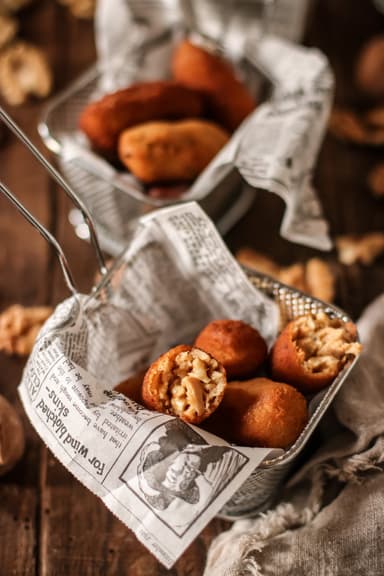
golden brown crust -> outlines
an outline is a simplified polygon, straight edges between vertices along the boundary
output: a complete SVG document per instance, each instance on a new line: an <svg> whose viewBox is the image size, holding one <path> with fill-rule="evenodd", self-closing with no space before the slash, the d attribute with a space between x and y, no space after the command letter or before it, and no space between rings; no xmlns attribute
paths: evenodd
<svg viewBox="0 0 384 576"><path fill-rule="evenodd" d="M127 88L107 95L95 102L88 104L83 110L79 119L79 127L87 136L95 148L106 153L112 154L116 152L118 137L121 132L126 129L141 123L164 119L173 120L184 118L203 116L205 111L205 97L196 91L172 81L157 81L155 82L137 83Z"/></svg>
<svg viewBox="0 0 384 576"><path fill-rule="evenodd" d="M132 400L138 403L142 403L142 387L145 374L147 370L142 370L115 386L114 390L121 393Z"/></svg>
<svg viewBox="0 0 384 576"><path fill-rule="evenodd" d="M271 352L271 372L274 379L287 382L304 392L313 393L329 385L349 360L360 353L361 345L356 341L357 333L355 325L351 323L345 323L336 318L332 319L322 312L317 314L310 314L299 317L289 323L278 337Z"/></svg>
<svg viewBox="0 0 384 576"><path fill-rule="evenodd" d="M217 407L223 398L226 382L225 369L214 358L205 352L194 347L183 345L179 345L159 357L149 368L145 375L142 390L142 398L145 405L149 408L157 411L176 416L189 423L198 424L208 417Z"/></svg>
<svg viewBox="0 0 384 576"><path fill-rule="evenodd" d="M213 118L230 131L235 130L239 125L254 109L257 104L245 85L237 78L234 70L230 63L219 57L186 40L179 44L173 55L172 64L172 72L175 79L186 86L205 92L209 97L211 104L210 112Z"/></svg>
<svg viewBox="0 0 384 576"><path fill-rule="evenodd" d="M187 120L179 122L154 122L142 124L124 131L120 136L118 146L118 154L121 161L137 178L146 183L169 181L192 180L202 171L229 139L229 135L218 126L210 122L197 120Z"/></svg>
<svg viewBox="0 0 384 576"><path fill-rule="evenodd" d="M208 419L205 425L208 430L222 437L228 441L243 445L276 448L287 448L296 440L308 421L307 405L304 396L294 388L284 383L276 382L266 378L256 378L240 382L229 382L222 401L219 407L212 417Z"/></svg>
<svg viewBox="0 0 384 576"><path fill-rule="evenodd" d="M238 320L223 319L210 322L198 335L195 341L195 345L210 354L223 365L226 371L228 379L241 378L251 377L261 365L265 359L267 354L267 347L265 342L257 330L245 322Z"/></svg>

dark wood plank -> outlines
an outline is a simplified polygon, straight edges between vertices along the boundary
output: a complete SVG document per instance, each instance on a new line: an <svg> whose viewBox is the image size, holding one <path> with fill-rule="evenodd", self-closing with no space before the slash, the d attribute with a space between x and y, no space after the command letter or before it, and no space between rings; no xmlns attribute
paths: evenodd
<svg viewBox="0 0 384 576"><path fill-rule="evenodd" d="M37 494L35 486L24 486L22 490L16 485L0 485L0 532L1 536L0 557L0 573L6 576L34 576L36 572L36 534L37 530L36 523Z"/></svg>
<svg viewBox="0 0 384 576"><path fill-rule="evenodd" d="M331 236L384 230L384 201L373 198L369 192L366 180L369 170L384 157L381 149L354 145L339 141L327 135L322 146L315 175L315 184L326 216L329 222ZM362 266L345 267L338 262L336 251L325 253L285 241L278 234L284 211L283 201L272 194L259 192L252 208L242 221L232 230L227 239L229 245L234 252L244 245L250 246L273 257L278 262L284 265L314 257L323 257L331 263L336 272L337 280L337 303L356 319L367 304L384 289L384 269L382 257L369 268ZM383 30L384 18L374 7L372 2L340 0L336 2L322 0L314 4L306 35L306 45L319 47L328 57L336 79L336 102L341 105L364 104L364 99L354 84L354 62L359 50L367 39Z"/></svg>
<svg viewBox="0 0 384 576"><path fill-rule="evenodd" d="M188 549L172 570L168 571L158 563L155 559L137 540L133 533L110 513L100 500L81 485L50 456L47 469L47 481L42 500L42 527L41 542L44 549L41 556L41 576L65 576L79 574L83 576L142 576L169 574L175 576L185 575L200 576L203 571L207 549L212 539L225 527L230 525L225 521L213 520Z"/></svg>
<svg viewBox="0 0 384 576"><path fill-rule="evenodd" d="M26 448L25 455L16 467L0 480L0 573L5 575L35 576L38 563L39 513L39 469L40 453L46 451L23 412L17 393L17 388L24 365L24 359L6 357L0 354L0 392L13 403L23 419L26 435ZM0 280L0 305L2 309L11 304L36 305L51 303L52 270L52 254L47 244L40 236L16 211L13 207L1 197L0 202L0 235L1 239L0 260L1 271ZM55 219L53 215L55 189L46 173L26 149L5 130L5 138L1 145L0 177L44 225L51 229ZM46 2L27 10L21 16L21 33L24 39L34 42L49 52L48 46L55 47L55 38L51 29L53 3ZM20 108L8 108L10 114L38 147L43 148L36 129L41 110L40 102L32 102Z"/></svg>
<svg viewBox="0 0 384 576"><path fill-rule="evenodd" d="M105 575L110 576L164 574L197 576L203 572L207 549L213 537L229 524L215 519L194 542L171 571L166 571L136 539L130 531L108 511L101 502L70 475L44 447L25 418L28 451L12 472L0 480L0 573L31 576ZM384 229L384 204L370 197L366 184L367 171L382 157L382 151L351 146L328 137L323 145L316 174L316 183L333 235ZM68 295L60 270L53 255L34 230L17 215L12 207L0 199L0 307L16 302L27 304L57 303ZM89 245L76 238L67 219L70 203L37 165L35 160L10 136L1 147L0 175L41 220L55 232L68 256L81 291L89 291L96 268L93 252ZM382 30L384 20L367 0L324 0L315 3L306 37L306 44L320 47L328 56L336 75L336 99L339 104L364 103L353 82L353 61L362 43L372 34ZM63 88L94 60L93 23L75 20L65 8L50 0L42 0L22 13L21 31L25 38L36 42L46 50L56 73L55 90ZM260 192L252 209L226 239L233 251L246 244L267 253L283 264L319 255L317 251L284 241L278 234L283 211L283 202L273 195ZM335 268L338 278L338 303L355 317L384 287L383 257L370 267L355 266L347 268L339 264L334 251L325 255ZM16 392L24 361L0 356L0 392L13 402L22 415ZM35 129L42 105L33 103L11 111L13 116L43 150Z"/></svg>

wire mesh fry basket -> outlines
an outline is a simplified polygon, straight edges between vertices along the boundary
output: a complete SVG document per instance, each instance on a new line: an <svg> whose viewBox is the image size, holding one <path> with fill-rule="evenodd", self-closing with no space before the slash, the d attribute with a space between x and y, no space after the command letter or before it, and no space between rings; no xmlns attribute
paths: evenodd
<svg viewBox="0 0 384 576"><path fill-rule="evenodd" d="M41 155L1 108L0 116L66 191L80 208L89 223L101 275L101 279L88 296L78 294L68 263L60 246L52 236L20 203L5 185L0 183L0 190L38 230L54 248L62 266L66 282L73 297L61 304L41 333L26 369L30 384L28 393L32 401L38 393L38 386L33 384L39 377L39 372L44 364L43 356L62 328L67 326L67 330L58 340L62 350L68 355L68 362L77 366L81 377L81 371L87 368L96 378L97 374L105 374L115 362L117 367L103 382L111 381L104 400L109 399L131 409L134 405L136 418L142 408L124 399L112 389L128 366L118 367L117 355L122 344L121 339L108 339L108 328L117 323L123 324L131 314L137 313L136 322L140 321L139 310L133 310L134 302L123 279L130 277L131 285L135 286L135 268L127 262L126 256L133 246L129 246L107 271L90 215L67 183ZM309 403L310 417L308 423L294 444L282 454L268 456L247 478L220 510L220 515L231 520L255 515L268 507L275 497L290 468L300 453L358 359L357 357L342 370L329 387L314 396ZM351 319L341 310L302 293L261 274L245 269L246 275L254 287L277 305L281 326L300 315L322 311L347 323ZM86 338L79 338L79 331L84 321L80 311L87 312L93 335L89 331ZM149 348L155 346L160 334L149 325L146 335ZM84 484L89 486L80 473L73 472ZM43 439L50 446L48 434L44 432ZM187 326L184 336L196 328ZM152 417L164 417L153 412ZM66 458L59 458L67 466ZM80 353L82 345L86 353ZM168 268L167 274L173 272ZM171 299L167 292L166 298ZM94 409L100 410L100 405Z"/></svg>
<svg viewBox="0 0 384 576"><path fill-rule="evenodd" d="M88 103L105 94L103 65L96 63L77 80L49 102L42 115L38 130L46 146L57 155L60 169L77 194L86 202L97 228L102 246L111 254L115 256L121 251L141 216L155 209L185 201L190 184L186 185L184 192L177 197L151 197L138 179L91 148L87 138L78 130L78 118ZM183 0L178 7L184 15L185 22L176 24L176 15L171 16L176 8L158 0L153 2L132 2L131 8L134 14L131 35L136 38L138 30L144 29L139 43L133 43L115 76L117 85L106 92L111 92L136 82L168 78L171 48L182 35L191 31L217 53L229 57L229 52L220 41L230 29L231 18L237 11L232 0L219 8L217 2L205 3L193 3ZM205 189L188 200L197 200L216 224L219 231L224 235L247 212L255 198L255 190L245 183L233 168L219 183ZM244 56L235 63L253 94L258 101L262 91L270 81ZM242 6L245 12L242 18L243 23L253 14L254 21L265 32L275 0L257 0L252 2L245 1ZM215 39L210 34L217 33L215 25L211 32L207 22L219 14L222 28L221 35ZM80 236L86 234L76 211L70 218ZM155 70L149 63L152 59L158 62L157 52L167 54ZM157 27L152 20L157 13L162 16ZM125 77L125 83L121 82L120 77ZM146 71L146 67L151 69L150 73Z"/></svg>

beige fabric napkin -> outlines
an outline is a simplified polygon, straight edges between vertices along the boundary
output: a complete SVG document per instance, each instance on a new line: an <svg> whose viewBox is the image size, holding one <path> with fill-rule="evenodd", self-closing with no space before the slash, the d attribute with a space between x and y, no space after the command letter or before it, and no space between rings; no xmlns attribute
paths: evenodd
<svg viewBox="0 0 384 576"><path fill-rule="evenodd" d="M384 575L384 474L382 474L384 458L384 294L368 307L358 324L364 348L360 361L344 385L321 425L321 431L324 437L321 447L290 481L275 508L254 519L237 521L230 530L222 534L211 544L204 576L350 576L354 575L379 576Z"/></svg>

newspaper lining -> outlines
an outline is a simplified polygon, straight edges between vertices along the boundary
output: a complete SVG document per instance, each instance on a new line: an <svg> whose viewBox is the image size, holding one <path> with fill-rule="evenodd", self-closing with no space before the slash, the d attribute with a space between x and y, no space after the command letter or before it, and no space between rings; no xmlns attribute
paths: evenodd
<svg viewBox="0 0 384 576"><path fill-rule="evenodd" d="M100 0L98 4L96 34L100 75L91 98L136 82L168 77L172 49L186 32L187 24L195 36L213 36L213 44L219 39L219 49L232 58L245 82L254 87L260 80L260 71L274 83L271 97L245 120L228 143L183 196L182 201L197 200L216 222L242 198L241 209L235 211L237 219L250 205L249 191L259 189L278 194L287 205L280 231L286 239L324 250L332 248L327 226L317 195L311 185L312 173L323 136L333 93L333 77L325 56L316 50L300 47L278 37L262 33L257 18L251 20L238 8L236 19L230 19L227 13L232 7L214 1L193 3L193 12L186 10L186 3L136 0ZM155 202L147 197L141 184L132 175L120 171L90 150L86 139L75 130L68 130L60 130L62 169L74 187L85 200L108 242L115 254L124 248L124 242L143 213L155 207ZM289 14L304 15L308 4L303 2L292 13L277 2L274 23L285 21L287 30L293 29L286 19ZM226 179L234 173L238 176L231 191L224 191ZM84 174L96 176L93 183L84 180ZM214 29L206 28L213 19L213 15L217 16Z"/></svg>
<svg viewBox="0 0 384 576"><path fill-rule="evenodd" d="M19 390L26 412L39 434L58 459L86 486L103 500L107 507L133 531L140 540L169 569L185 549L271 451L263 448L233 447L199 428L186 425L177 419L145 409L112 389L122 380L133 374L174 344L192 342L197 332L211 319L225 317L242 319L257 327L270 344L278 331L279 313L276 304L254 288L226 248L212 223L196 203L187 203L155 212L143 219L131 244L114 273L108 288L100 289L98 297L79 295L60 304L41 332L26 367Z"/></svg>

